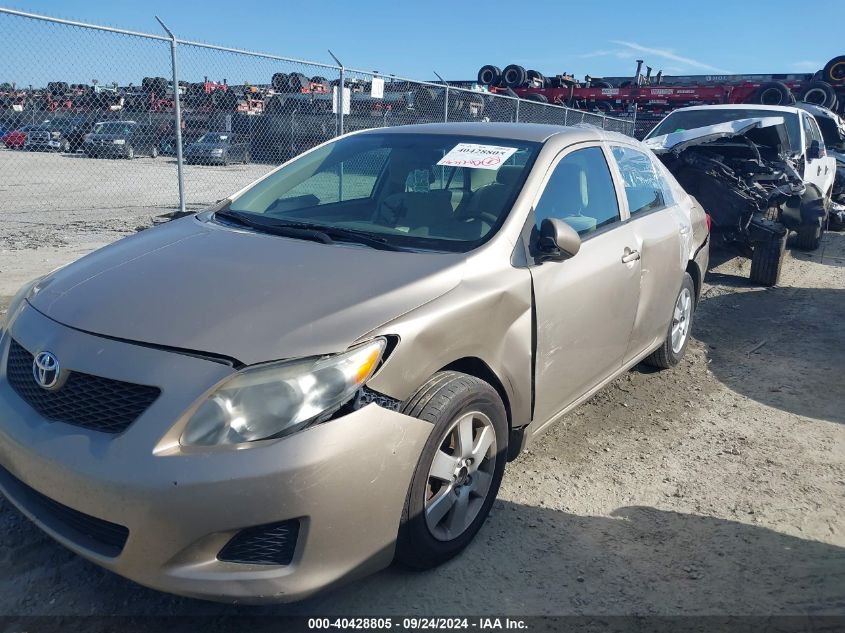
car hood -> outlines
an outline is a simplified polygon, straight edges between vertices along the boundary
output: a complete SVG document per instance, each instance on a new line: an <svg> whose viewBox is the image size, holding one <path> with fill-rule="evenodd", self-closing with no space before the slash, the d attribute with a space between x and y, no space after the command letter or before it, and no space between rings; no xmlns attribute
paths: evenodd
<svg viewBox="0 0 845 633"><path fill-rule="evenodd" d="M48 276L30 302L34 308L58 322L83 331L143 343L225 356L246 364L341 351L373 329L448 292L461 281L464 258L461 254L380 251L355 244L338 243L330 245L234 229L192 216L145 231L101 249Z"/></svg>
<svg viewBox="0 0 845 633"><path fill-rule="evenodd" d="M653 137L643 140L644 144L657 154L672 152L677 154L692 146L701 145L725 138L729 138L743 135L757 129L770 129L764 136L758 136L755 141L764 140L773 147L788 147L788 139L783 116L771 116L740 119L686 130Z"/></svg>

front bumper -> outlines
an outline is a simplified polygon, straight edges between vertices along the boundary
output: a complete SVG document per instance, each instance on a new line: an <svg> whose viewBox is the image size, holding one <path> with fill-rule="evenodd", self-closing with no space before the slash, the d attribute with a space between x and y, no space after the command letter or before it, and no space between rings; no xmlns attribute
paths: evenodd
<svg viewBox="0 0 845 633"><path fill-rule="evenodd" d="M108 144L98 145L86 144L83 148L84 153L90 157L106 157L125 158L128 154L128 145L120 145Z"/></svg>
<svg viewBox="0 0 845 633"><path fill-rule="evenodd" d="M62 148L62 142L58 141L50 141L27 142L24 146L27 149L33 151L55 151Z"/></svg>
<svg viewBox="0 0 845 633"><path fill-rule="evenodd" d="M28 306L0 342L0 468L0 490L36 524L69 549L129 579L160 590L200 598L237 602L294 601L342 580L367 574L390 564L395 541L410 479L431 427L428 423L373 405L282 439L263 441L243 450L182 448L173 437L172 426L197 397L234 370L214 361L114 341L65 328ZM49 349L72 369L136 383L162 386L162 395L121 435L109 435L41 418L7 383L5 371L11 337L32 352ZM218 553L241 529L299 518L300 530L290 565L241 564L217 560ZM71 510L127 528L128 537L118 555L106 556L66 529L21 490L19 482Z"/></svg>
<svg viewBox="0 0 845 633"><path fill-rule="evenodd" d="M185 162L191 164L204 164L208 165L213 164L217 164L221 165L227 163L227 156L223 155L210 155L188 154L185 157Z"/></svg>

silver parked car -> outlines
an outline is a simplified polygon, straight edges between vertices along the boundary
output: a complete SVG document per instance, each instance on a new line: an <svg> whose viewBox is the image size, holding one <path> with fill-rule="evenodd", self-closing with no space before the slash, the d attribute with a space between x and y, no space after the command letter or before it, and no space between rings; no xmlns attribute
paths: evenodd
<svg viewBox="0 0 845 633"><path fill-rule="evenodd" d="M666 369L684 355L708 254L708 233L705 214L647 149L631 138L590 128L480 123L417 125L353 133L312 149L208 211L148 230L106 247L23 288L11 304L0 344L0 488L13 504L66 547L123 576L164 591L217 600L290 601L397 561L416 568L429 568L454 556L474 538L494 502L506 464L535 436L617 376L641 361Z"/></svg>

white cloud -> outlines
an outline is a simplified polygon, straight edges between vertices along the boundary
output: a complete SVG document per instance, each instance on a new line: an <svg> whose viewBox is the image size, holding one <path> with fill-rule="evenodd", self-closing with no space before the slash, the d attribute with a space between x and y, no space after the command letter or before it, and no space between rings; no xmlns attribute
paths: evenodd
<svg viewBox="0 0 845 633"><path fill-rule="evenodd" d="M611 43L625 47L629 52L636 52L651 55L673 61L689 68L707 71L722 74L734 74L729 70L713 66L704 62L691 58L679 55L668 49L655 48L642 45L636 42L617 40L612 40Z"/></svg>
<svg viewBox="0 0 845 633"><path fill-rule="evenodd" d="M808 60L803 60L794 62L790 65L791 69L796 71L803 72L813 72L820 69L824 66L823 62Z"/></svg>

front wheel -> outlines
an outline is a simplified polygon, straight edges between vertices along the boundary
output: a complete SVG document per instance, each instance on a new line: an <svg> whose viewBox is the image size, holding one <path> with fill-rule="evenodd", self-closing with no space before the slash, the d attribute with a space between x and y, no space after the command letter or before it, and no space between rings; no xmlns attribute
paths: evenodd
<svg viewBox="0 0 845 633"><path fill-rule="evenodd" d="M499 395L487 382L453 370L435 373L403 406L402 412L431 423L433 428L420 457L408 492L397 539L396 560L415 569L428 569L451 559L467 546L481 527L495 500L504 471L507 455L508 427L506 411Z"/></svg>
<svg viewBox="0 0 845 633"><path fill-rule="evenodd" d="M671 320L666 338L661 346L643 361L647 365L662 369L666 369L676 366L683 357L688 346L695 308L695 285L689 273L685 273L681 287L676 299Z"/></svg>

